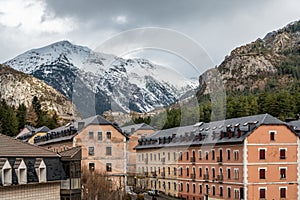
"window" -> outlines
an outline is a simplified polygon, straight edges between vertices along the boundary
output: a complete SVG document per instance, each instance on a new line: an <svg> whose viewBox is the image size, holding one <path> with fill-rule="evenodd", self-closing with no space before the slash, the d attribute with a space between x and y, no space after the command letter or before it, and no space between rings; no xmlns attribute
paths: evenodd
<svg viewBox="0 0 300 200"><path fill-rule="evenodd" d="M106 155L111 156L112 154L112 147L106 147Z"/></svg>
<svg viewBox="0 0 300 200"><path fill-rule="evenodd" d="M206 150L205 155L206 160L208 160L209 156L209 154Z"/></svg>
<svg viewBox="0 0 300 200"><path fill-rule="evenodd" d="M176 191L177 190L177 186L176 182L173 183L174 191Z"/></svg>
<svg viewBox="0 0 300 200"><path fill-rule="evenodd" d="M215 178L215 168L212 168L212 178Z"/></svg>
<svg viewBox="0 0 300 200"><path fill-rule="evenodd" d="M179 160L183 161L182 160L182 152L179 152Z"/></svg>
<svg viewBox="0 0 300 200"><path fill-rule="evenodd" d="M212 186L212 195L215 196L215 186Z"/></svg>
<svg viewBox="0 0 300 200"><path fill-rule="evenodd" d="M266 197L266 189L262 188L260 190L259 188L260 198L261 199L265 199Z"/></svg>
<svg viewBox="0 0 300 200"><path fill-rule="evenodd" d="M265 179L265 171L267 170L263 169L259 169L259 178L261 179Z"/></svg>
<svg viewBox="0 0 300 200"><path fill-rule="evenodd" d="M189 192L189 183L187 183L186 186L186 192Z"/></svg>
<svg viewBox="0 0 300 200"><path fill-rule="evenodd" d="M156 154L154 154L154 161L156 161Z"/></svg>
<svg viewBox="0 0 300 200"><path fill-rule="evenodd" d="M228 148L227 153L227 160L230 160L231 156L230 155L230 150Z"/></svg>
<svg viewBox="0 0 300 200"><path fill-rule="evenodd" d="M186 171L186 176L189 176L189 168L187 166Z"/></svg>
<svg viewBox="0 0 300 200"><path fill-rule="evenodd" d="M202 150L198 151L199 156L199 160L202 160L202 151L200 151Z"/></svg>
<svg viewBox="0 0 300 200"><path fill-rule="evenodd" d="M91 130L89 133L89 139L94 139L94 134Z"/></svg>
<svg viewBox="0 0 300 200"><path fill-rule="evenodd" d="M270 131L270 141L275 141L275 131Z"/></svg>
<svg viewBox="0 0 300 200"><path fill-rule="evenodd" d="M98 132L98 140L101 141L102 139L102 132Z"/></svg>
<svg viewBox="0 0 300 200"><path fill-rule="evenodd" d="M286 198L286 188L280 188L280 198Z"/></svg>
<svg viewBox="0 0 300 200"><path fill-rule="evenodd" d="M215 160L215 150L212 150L212 160Z"/></svg>
<svg viewBox="0 0 300 200"><path fill-rule="evenodd" d="M238 189L234 189L234 198L236 199L240 199L239 194L239 190Z"/></svg>
<svg viewBox="0 0 300 200"><path fill-rule="evenodd" d="M239 151L234 151L234 159L235 161L239 160Z"/></svg>
<svg viewBox="0 0 300 200"><path fill-rule="evenodd" d="M170 175L171 171L170 167L168 167L168 175Z"/></svg>
<svg viewBox="0 0 300 200"><path fill-rule="evenodd" d="M196 186L197 185L193 184L193 193L197 192L196 191Z"/></svg>
<svg viewBox="0 0 300 200"><path fill-rule="evenodd" d="M112 163L106 163L106 170L107 172L111 172L112 170Z"/></svg>
<svg viewBox="0 0 300 200"><path fill-rule="evenodd" d="M187 150L186 155L186 160L189 160L189 152Z"/></svg>
<svg viewBox="0 0 300 200"><path fill-rule="evenodd" d="M11 166L8 161L9 160L6 160L4 166L2 168L2 184L5 185L11 185L12 183L12 170Z"/></svg>
<svg viewBox="0 0 300 200"><path fill-rule="evenodd" d="M286 168L280 168L280 179L286 179Z"/></svg>
<svg viewBox="0 0 300 200"><path fill-rule="evenodd" d="M183 183L180 183L180 190L182 193L183 189Z"/></svg>
<svg viewBox="0 0 300 200"><path fill-rule="evenodd" d="M94 171L95 169L95 163L89 163L89 169L90 171Z"/></svg>
<svg viewBox="0 0 300 200"><path fill-rule="evenodd" d="M174 160L176 160L177 159L176 152L174 152Z"/></svg>
<svg viewBox="0 0 300 200"><path fill-rule="evenodd" d="M259 159L264 160L265 158L265 149L260 149L259 152Z"/></svg>
<svg viewBox="0 0 300 200"><path fill-rule="evenodd" d="M168 182L168 187L169 191L171 187L171 183L169 182Z"/></svg>
<svg viewBox="0 0 300 200"><path fill-rule="evenodd" d="M202 194L202 185L199 185L199 193Z"/></svg>
<svg viewBox="0 0 300 200"><path fill-rule="evenodd" d="M221 198L223 195L223 187L221 187L219 188L220 196Z"/></svg>
<svg viewBox="0 0 300 200"><path fill-rule="evenodd" d="M178 175L177 174L177 170L175 166L173 170L174 170L174 176Z"/></svg>
<svg viewBox="0 0 300 200"><path fill-rule="evenodd" d="M234 179L237 180L239 179L239 169L234 169Z"/></svg>
<svg viewBox="0 0 300 200"><path fill-rule="evenodd" d="M111 138L111 132L106 132L106 136L109 141Z"/></svg>
<svg viewBox="0 0 300 200"><path fill-rule="evenodd" d="M27 182L27 168L25 163L24 160L21 160L21 162L18 168L18 174L17 172L18 180L19 184L26 184Z"/></svg>
<svg viewBox="0 0 300 200"><path fill-rule="evenodd" d="M280 159L286 159L286 149L280 149Z"/></svg>
<svg viewBox="0 0 300 200"><path fill-rule="evenodd" d="M89 147L88 155L89 154L91 156L95 155L94 154L94 147Z"/></svg>
<svg viewBox="0 0 300 200"><path fill-rule="evenodd" d="M227 190L227 194L228 198L231 198L231 188L228 187Z"/></svg>
<svg viewBox="0 0 300 200"><path fill-rule="evenodd" d="M227 178L230 179L231 179L231 169L229 167L227 170Z"/></svg>
<svg viewBox="0 0 300 200"><path fill-rule="evenodd" d="M199 177L202 177L202 168L199 168Z"/></svg>
<svg viewBox="0 0 300 200"><path fill-rule="evenodd" d="M181 166L180 171L180 176L184 175L183 174L183 168Z"/></svg>

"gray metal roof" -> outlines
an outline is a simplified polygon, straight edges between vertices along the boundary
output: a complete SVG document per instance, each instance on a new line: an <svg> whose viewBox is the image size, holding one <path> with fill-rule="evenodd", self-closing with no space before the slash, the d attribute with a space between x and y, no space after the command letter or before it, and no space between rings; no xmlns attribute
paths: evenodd
<svg viewBox="0 0 300 200"><path fill-rule="evenodd" d="M128 135L130 135L134 132L138 130L154 130L154 128L153 127L149 125L144 123L139 123L141 124L135 124L127 126L121 127L122 131Z"/></svg>
<svg viewBox="0 0 300 200"><path fill-rule="evenodd" d="M276 125L281 124L286 125L286 123L268 114L261 114L257 115L237 118L229 119L207 123L198 123L195 125L193 125L162 130L157 131L153 134L143 139L140 139L138 145L136 149L154 148L169 147L181 146L202 145L210 145L220 143L240 143L259 126L264 124L267 125ZM200 137L202 138L200 141Z"/></svg>

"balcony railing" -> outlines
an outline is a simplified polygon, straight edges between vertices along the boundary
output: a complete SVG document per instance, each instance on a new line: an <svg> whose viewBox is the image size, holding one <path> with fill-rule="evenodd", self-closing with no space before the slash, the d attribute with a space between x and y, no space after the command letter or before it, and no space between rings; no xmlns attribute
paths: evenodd
<svg viewBox="0 0 300 200"><path fill-rule="evenodd" d="M152 176L153 177L157 177L157 176L156 172L151 172Z"/></svg>
<svg viewBox="0 0 300 200"><path fill-rule="evenodd" d="M192 173L190 176L193 181L195 181L196 177L196 175Z"/></svg>
<svg viewBox="0 0 300 200"><path fill-rule="evenodd" d="M217 157L217 162L220 164L222 164L223 161L223 157Z"/></svg>
<svg viewBox="0 0 300 200"><path fill-rule="evenodd" d="M209 180L209 174L204 174L204 180L207 181Z"/></svg>
<svg viewBox="0 0 300 200"><path fill-rule="evenodd" d="M195 164L195 159L196 161L195 157L191 157L190 160L192 164Z"/></svg>
<svg viewBox="0 0 300 200"><path fill-rule="evenodd" d="M217 175L217 181L222 182L223 182L223 175Z"/></svg>

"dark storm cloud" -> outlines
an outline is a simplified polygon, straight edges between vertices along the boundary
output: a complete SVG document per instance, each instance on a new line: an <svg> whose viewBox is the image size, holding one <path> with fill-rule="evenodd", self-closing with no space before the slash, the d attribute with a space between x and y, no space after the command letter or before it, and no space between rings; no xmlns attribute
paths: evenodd
<svg viewBox="0 0 300 200"><path fill-rule="evenodd" d="M167 26L180 24L181 26L185 26L185 23L189 23L195 21L209 21L220 16L225 16L234 15L236 11L243 9L250 10L257 7L258 4L266 4L270 1L262 1L258 0L254 1L245 1L237 0L225 1L215 0L205 1L195 0L191 1L161 0L135 0L119 1L77 0L70 1L66 0L52 1L54 0L47 0L48 8L54 11L59 16L65 16L74 17L83 22L88 21L89 23L93 20L93 24L104 24L109 27L114 25L111 20L116 16L123 15L128 18L127 26L132 27L149 25L156 26Z"/></svg>

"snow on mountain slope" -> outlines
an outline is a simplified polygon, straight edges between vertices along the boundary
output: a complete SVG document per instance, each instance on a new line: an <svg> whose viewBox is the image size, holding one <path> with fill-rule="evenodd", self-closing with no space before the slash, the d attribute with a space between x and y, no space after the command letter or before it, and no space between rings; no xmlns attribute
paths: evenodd
<svg viewBox="0 0 300 200"><path fill-rule="evenodd" d="M94 107L97 114L110 109L115 109L128 112L132 110L140 112L146 112L158 107L165 106L173 103L184 93L197 87L198 83L184 78L174 71L160 65L156 65L145 59L125 59L112 55L96 52L86 47L75 45L67 41L62 41L37 49L32 49L4 63L10 66L17 70L30 74L42 80L52 86L71 99L75 96L79 99L82 93L88 92L96 97L91 102ZM83 115L87 116L94 113L85 113L81 110L79 105L77 105L78 109L83 112ZM81 106L86 107L86 105Z"/></svg>

